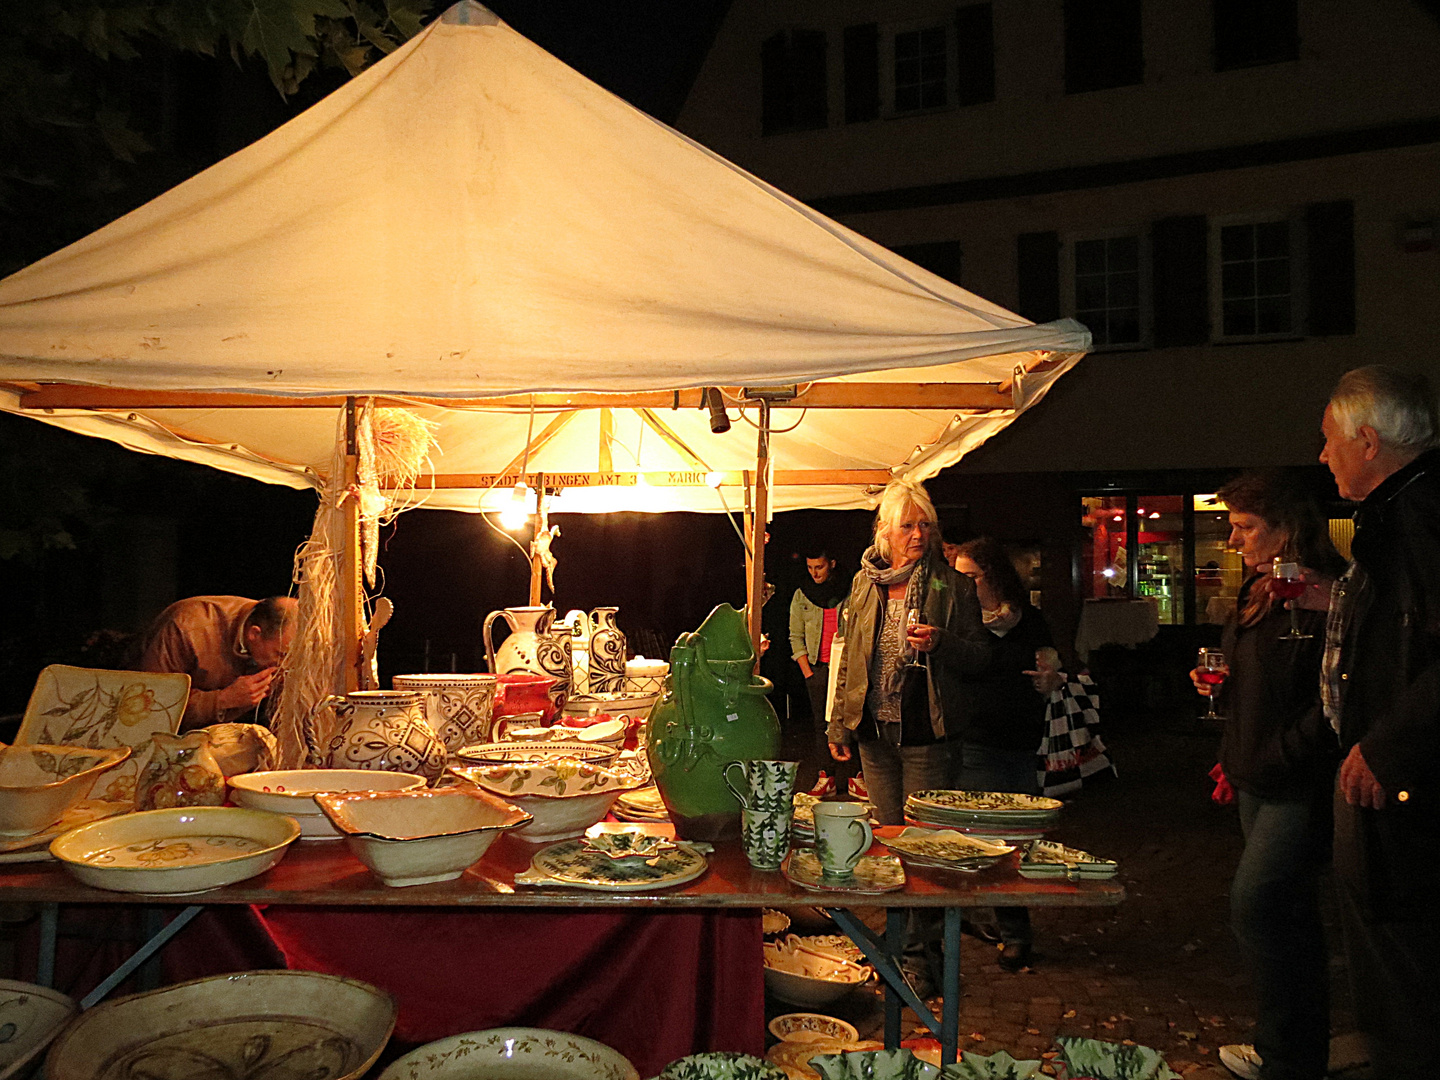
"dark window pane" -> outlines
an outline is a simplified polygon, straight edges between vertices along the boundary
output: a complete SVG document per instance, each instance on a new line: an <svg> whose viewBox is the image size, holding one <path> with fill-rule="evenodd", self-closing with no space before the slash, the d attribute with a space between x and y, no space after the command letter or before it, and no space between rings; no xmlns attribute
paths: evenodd
<svg viewBox="0 0 1440 1080"><path fill-rule="evenodd" d="M1227 336L1249 336L1256 333L1255 307L1253 301L1248 300L1227 300L1223 302L1223 333Z"/></svg>
<svg viewBox="0 0 1440 1080"><path fill-rule="evenodd" d="M1083 312L1077 311L1076 318L1081 323L1091 332L1093 344L1097 346L1107 345L1110 343L1109 338L1106 317L1104 312Z"/></svg>
<svg viewBox="0 0 1440 1080"><path fill-rule="evenodd" d="M918 31L895 34L894 43L895 56L897 63L903 59L914 59L919 57L921 50L920 35Z"/></svg>
<svg viewBox="0 0 1440 1080"><path fill-rule="evenodd" d="M1110 330L1110 344L1132 344L1140 341L1139 308L1118 308L1111 310L1109 318Z"/></svg>
<svg viewBox="0 0 1440 1080"><path fill-rule="evenodd" d="M972 105L994 100L994 51L992 5L987 2L960 7L957 12L957 100L960 105Z"/></svg>
<svg viewBox="0 0 1440 1080"><path fill-rule="evenodd" d="M1256 257L1261 258L1271 258L1289 255L1289 229L1288 222L1267 222L1255 226L1256 240Z"/></svg>
<svg viewBox="0 0 1440 1080"><path fill-rule="evenodd" d="M1139 305L1139 277L1138 272L1124 272L1111 274L1109 278L1108 303L1114 307L1134 307Z"/></svg>
<svg viewBox="0 0 1440 1080"><path fill-rule="evenodd" d="M1288 259L1259 260L1256 264L1256 296L1289 296L1291 291L1290 280L1290 265Z"/></svg>
<svg viewBox="0 0 1440 1080"><path fill-rule="evenodd" d="M1077 276L1075 285L1077 309L1090 310L1103 309L1107 302L1106 278L1102 275Z"/></svg>
<svg viewBox="0 0 1440 1080"><path fill-rule="evenodd" d="M1298 35L1297 0L1212 0L1216 71L1294 60L1298 58Z"/></svg>
<svg viewBox="0 0 1440 1080"><path fill-rule="evenodd" d="M1255 264L1251 262L1231 262L1222 265L1222 297L1228 299L1253 297L1255 293Z"/></svg>
<svg viewBox="0 0 1440 1080"><path fill-rule="evenodd" d="M1264 298L1257 301L1257 333L1264 334L1289 333L1292 327L1291 304L1289 296Z"/></svg>
<svg viewBox="0 0 1440 1080"><path fill-rule="evenodd" d="M895 111L912 111L921 108L920 90L917 84L906 87L897 86L895 96Z"/></svg>
<svg viewBox="0 0 1440 1080"><path fill-rule="evenodd" d="M1223 226L1221 232L1221 257L1223 261L1250 259L1254 257L1254 227L1249 225Z"/></svg>
<svg viewBox="0 0 1440 1080"><path fill-rule="evenodd" d="M1139 236L1117 237L1107 243L1108 264L1111 271L1133 271L1138 269Z"/></svg>
<svg viewBox="0 0 1440 1080"><path fill-rule="evenodd" d="M1078 93L1138 84L1143 81L1143 60L1140 0L1064 0L1064 38L1065 88L1067 93Z"/></svg>
<svg viewBox="0 0 1440 1080"><path fill-rule="evenodd" d="M1077 274L1085 274L1104 273L1106 266L1105 240L1078 241L1075 245L1075 265Z"/></svg>

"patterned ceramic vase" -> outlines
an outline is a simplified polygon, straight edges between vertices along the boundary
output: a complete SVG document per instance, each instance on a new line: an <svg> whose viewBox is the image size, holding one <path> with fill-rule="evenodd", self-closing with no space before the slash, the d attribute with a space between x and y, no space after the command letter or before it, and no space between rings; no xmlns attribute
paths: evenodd
<svg viewBox="0 0 1440 1080"><path fill-rule="evenodd" d="M775 759L780 745L780 723L766 696L773 684L753 674L755 656L743 613L725 603L715 608L695 632L681 635L672 651L664 694L649 717L647 756L657 785L680 838L707 841L740 836L739 802L725 782L721 769L732 760Z"/></svg>
<svg viewBox="0 0 1440 1080"><path fill-rule="evenodd" d="M625 636L616 623L617 607L600 607L593 610L590 617L591 629L588 652L588 694L618 693L624 691L626 679L626 659L627 645Z"/></svg>
<svg viewBox="0 0 1440 1080"><path fill-rule="evenodd" d="M388 691L358 691L343 695L333 695L320 702L305 718L303 732L309 754L309 767L322 768L365 769L415 773L432 783L443 773L448 755L444 744L425 719L425 696L416 692ZM322 739L317 733L317 715L333 709L335 724L329 736Z"/></svg>
<svg viewBox="0 0 1440 1080"><path fill-rule="evenodd" d="M441 739L449 753L454 754L462 747L490 741L497 684L496 676L485 674L413 674L393 676L392 683L395 690L419 692L425 694L425 712L429 725Z"/></svg>
<svg viewBox="0 0 1440 1080"><path fill-rule="evenodd" d="M210 749L210 734L203 729L181 736L158 733L151 736L153 751L136 785L136 810L168 809L178 807L223 805L226 795L225 775Z"/></svg>
<svg viewBox="0 0 1440 1080"><path fill-rule="evenodd" d="M571 690L572 658L569 631L551 629L555 611L549 606L508 608L489 613L483 624L482 635L491 672L498 675L525 672L547 676L555 680L551 695L557 715L562 710ZM497 651L493 643L492 628L496 618L503 618L512 630Z"/></svg>

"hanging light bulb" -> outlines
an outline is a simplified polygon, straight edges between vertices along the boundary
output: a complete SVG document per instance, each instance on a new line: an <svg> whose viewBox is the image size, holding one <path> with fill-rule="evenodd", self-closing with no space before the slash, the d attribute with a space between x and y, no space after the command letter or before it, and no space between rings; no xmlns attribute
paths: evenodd
<svg viewBox="0 0 1440 1080"><path fill-rule="evenodd" d="M724 474L718 471L713 470L706 473L704 478L707 485L713 489L717 489L722 486L724 479Z"/></svg>
<svg viewBox="0 0 1440 1080"><path fill-rule="evenodd" d="M500 524L509 531L518 531L524 528L529 520L528 502L529 498L529 490L522 480L515 485L510 502L500 513Z"/></svg>

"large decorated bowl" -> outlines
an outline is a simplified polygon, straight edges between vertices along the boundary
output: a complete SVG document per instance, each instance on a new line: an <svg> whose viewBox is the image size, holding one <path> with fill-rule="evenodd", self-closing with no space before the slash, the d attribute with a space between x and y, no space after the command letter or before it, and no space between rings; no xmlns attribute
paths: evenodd
<svg viewBox="0 0 1440 1080"><path fill-rule="evenodd" d="M533 816L535 820L516 831L516 836L531 843L545 843L581 836L591 826L603 819L621 794L645 786L646 780L591 763L559 757L551 761L478 767L451 767L452 774L518 806Z"/></svg>
<svg viewBox="0 0 1440 1080"><path fill-rule="evenodd" d="M804 949L792 934L784 942L765 942L762 947L765 983L770 993L779 1000L804 1007L813 1008L833 1003L866 981L874 973L871 967Z"/></svg>
<svg viewBox="0 0 1440 1080"><path fill-rule="evenodd" d="M364 982L309 971L277 970L228 974L187 982L98 1004L67 1028L49 1052L45 1070L46 1080L197 1080L202 1077L272 1077L276 1080L323 1077L327 1080L357 1080L375 1063L393 1028L398 1010L390 995Z"/></svg>
<svg viewBox="0 0 1440 1080"><path fill-rule="evenodd" d="M131 748L93 749L83 747L32 744L0 747L0 837L21 837L36 834L57 821L73 806L89 793L94 782L101 774L119 765L130 756Z"/></svg>
<svg viewBox="0 0 1440 1080"><path fill-rule="evenodd" d="M423 1045L391 1063L380 1076L380 1080L639 1080L637 1071L629 1061L610 1047L589 1038L543 1029L512 1027L464 1033Z"/></svg>
<svg viewBox="0 0 1440 1080"><path fill-rule="evenodd" d="M352 851L386 886L400 887L453 880L481 858L500 833L529 823L529 813L476 787L461 785L432 790L420 788L400 791L316 795L316 801Z"/></svg>
<svg viewBox="0 0 1440 1080"><path fill-rule="evenodd" d="M418 774L371 770L319 769L297 769L250 773L229 778L231 798L239 806L289 815L300 825L302 839L339 839L341 835L332 825L315 800L316 794L418 789L425 785L426 778Z"/></svg>
<svg viewBox="0 0 1440 1080"><path fill-rule="evenodd" d="M204 806L153 810L122 815L78 827L52 840L49 851L82 883L101 889L157 895L187 895L240 882L272 868L301 833L294 818L265 811L234 807Z"/></svg>
<svg viewBox="0 0 1440 1080"><path fill-rule="evenodd" d="M29 1066L79 1011L78 1003L68 996L50 988L29 983L9 980L0 980L0 1078L21 1077L29 1074Z"/></svg>
<svg viewBox="0 0 1440 1080"><path fill-rule="evenodd" d="M479 744L462 748L456 755L460 763L467 766L498 766L536 763L563 758L588 762L604 765L614 761L621 753L618 747L601 744L590 744L568 739L560 741L508 741Z"/></svg>

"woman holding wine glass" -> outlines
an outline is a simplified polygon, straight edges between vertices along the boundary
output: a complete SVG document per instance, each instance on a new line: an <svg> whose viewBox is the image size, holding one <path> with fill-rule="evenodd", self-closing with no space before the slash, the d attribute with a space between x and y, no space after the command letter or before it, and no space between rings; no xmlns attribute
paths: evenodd
<svg viewBox="0 0 1440 1080"><path fill-rule="evenodd" d="M1287 610L1283 580L1272 575L1278 563L1294 578L1305 568L1323 577L1336 577L1345 565L1329 540L1326 521L1314 501L1281 472L1251 472L1227 484L1217 496L1229 508L1230 546L1240 552L1247 574L1239 592L1236 613L1223 632L1223 656L1190 672L1193 684L1202 695L1217 693L1225 718L1219 758L1224 780L1235 789L1245 845L1231 888L1232 927L1254 978L1257 1006L1254 1046L1223 1046L1220 1059L1238 1075L1278 1080L1321 1080L1327 1072L1329 1039L1328 961L1319 906L1319 880L1329 856L1331 801L1339 745L1321 710L1318 675L1324 644L1324 613ZM1218 686L1213 680L1220 669L1226 676Z"/></svg>

